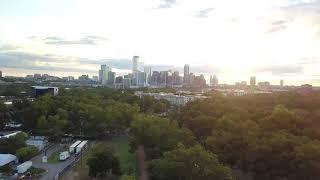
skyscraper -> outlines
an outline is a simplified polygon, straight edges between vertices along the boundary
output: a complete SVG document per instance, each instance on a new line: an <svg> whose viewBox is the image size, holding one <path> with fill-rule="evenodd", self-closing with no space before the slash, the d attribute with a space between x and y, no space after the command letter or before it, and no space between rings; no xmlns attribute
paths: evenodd
<svg viewBox="0 0 320 180"><path fill-rule="evenodd" d="M108 83L108 77L109 73L111 70L111 68L109 66L105 65L101 65L101 69L99 71L99 81L100 83L105 85L106 84Z"/></svg>
<svg viewBox="0 0 320 180"><path fill-rule="evenodd" d="M145 81L145 83L148 87L150 85L151 81L151 77L152 73L151 75L152 71L151 73L151 67L149 66L145 66L144 68L145 78L146 83Z"/></svg>
<svg viewBox="0 0 320 180"><path fill-rule="evenodd" d="M2 78L2 71L0 71L0 78Z"/></svg>
<svg viewBox="0 0 320 180"><path fill-rule="evenodd" d="M132 73L134 73L138 71L139 56L133 56L132 63Z"/></svg>
<svg viewBox="0 0 320 180"><path fill-rule="evenodd" d="M185 64L184 69L184 75L183 80L184 84L190 84L190 68L188 64Z"/></svg>
<svg viewBox="0 0 320 180"><path fill-rule="evenodd" d="M210 76L210 86L214 87L218 85L218 77L217 79L216 75L212 75L214 76Z"/></svg>
<svg viewBox="0 0 320 180"><path fill-rule="evenodd" d="M250 85L252 86L256 86L256 78L257 77L253 76L251 77L250 78Z"/></svg>
<svg viewBox="0 0 320 180"><path fill-rule="evenodd" d="M280 80L280 86L283 87L284 85L284 81L282 80Z"/></svg>
<svg viewBox="0 0 320 180"><path fill-rule="evenodd" d="M111 86L114 85L115 79L115 72L109 71L108 74L107 84Z"/></svg>

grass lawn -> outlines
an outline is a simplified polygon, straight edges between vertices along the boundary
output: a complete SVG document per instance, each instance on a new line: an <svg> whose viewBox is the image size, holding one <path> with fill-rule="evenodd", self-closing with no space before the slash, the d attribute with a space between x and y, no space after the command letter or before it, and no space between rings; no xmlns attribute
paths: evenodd
<svg viewBox="0 0 320 180"><path fill-rule="evenodd" d="M119 137L112 139L110 143L112 144L115 150L117 158L118 157L120 161L120 163L121 169L124 174L130 175L135 174L136 168L135 170L136 161L135 154L130 153L129 150L130 149L129 145L128 138L124 136L120 137Z"/></svg>
<svg viewBox="0 0 320 180"><path fill-rule="evenodd" d="M53 153L53 155L52 153L50 157L48 157L48 163L59 163L60 162L59 155L60 157L60 152L68 151L68 149L66 148L64 148L56 152Z"/></svg>
<svg viewBox="0 0 320 180"><path fill-rule="evenodd" d="M120 162L121 169L124 174L130 175L134 175L135 173L135 155L128 152L129 150L129 145L128 138L124 136L123 137L119 137L115 138L110 141L103 141L99 142L99 143L103 142L112 144L116 153L116 156L119 158ZM88 176L89 168L86 164L86 162L90 154L91 150L90 149L87 153L82 156L82 160L80 159L76 164L74 169L63 177L62 180L69 179L72 177L75 178L75 173L76 175L76 179L83 180L91 179Z"/></svg>

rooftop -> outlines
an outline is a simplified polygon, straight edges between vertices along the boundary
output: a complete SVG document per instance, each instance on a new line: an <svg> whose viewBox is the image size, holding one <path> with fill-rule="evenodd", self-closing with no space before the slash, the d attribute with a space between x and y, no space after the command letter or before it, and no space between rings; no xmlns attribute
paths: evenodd
<svg viewBox="0 0 320 180"><path fill-rule="evenodd" d="M0 166L3 166L8 164L13 161L16 161L17 159L18 158L14 155L10 154L0 154Z"/></svg>

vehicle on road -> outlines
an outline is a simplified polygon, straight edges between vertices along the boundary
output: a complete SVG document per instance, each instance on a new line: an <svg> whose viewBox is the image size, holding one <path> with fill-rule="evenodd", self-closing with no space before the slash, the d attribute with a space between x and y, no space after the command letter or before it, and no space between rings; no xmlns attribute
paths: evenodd
<svg viewBox="0 0 320 180"><path fill-rule="evenodd" d="M86 148L88 141L84 140L86 141L82 141L76 148L76 154L79 154L82 150Z"/></svg>
<svg viewBox="0 0 320 180"><path fill-rule="evenodd" d="M62 161L64 161L70 157L70 153L67 151L63 151L65 152L61 152L59 156L59 160Z"/></svg>
<svg viewBox="0 0 320 180"><path fill-rule="evenodd" d="M82 141L78 140L76 142L72 144L69 148L69 153L76 153L76 149L77 147L81 142Z"/></svg>

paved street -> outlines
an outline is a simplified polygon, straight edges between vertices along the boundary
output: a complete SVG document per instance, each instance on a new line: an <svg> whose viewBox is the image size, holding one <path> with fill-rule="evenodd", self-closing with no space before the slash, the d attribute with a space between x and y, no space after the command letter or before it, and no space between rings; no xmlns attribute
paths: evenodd
<svg viewBox="0 0 320 180"><path fill-rule="evenodd" d="M75 156L73 155L71 155L71 157L65 161L62 161L58 163L42 163L42 158L44 155L44 153L42 153L32 159L31 160L33 163L33 167L45 169L48 171L42 175L44 176L41 176L40 180L53 180L56 175L57 174L69 165L75 160ZM61 148L59 144L56 144L48 150L47 151L47 157L49 157L55 152L60 150Z"/></svg>

